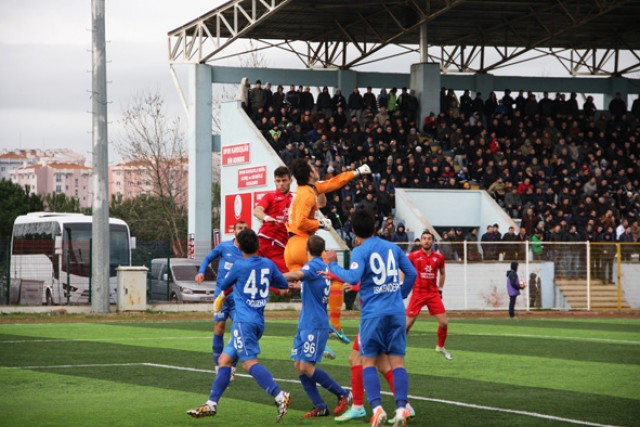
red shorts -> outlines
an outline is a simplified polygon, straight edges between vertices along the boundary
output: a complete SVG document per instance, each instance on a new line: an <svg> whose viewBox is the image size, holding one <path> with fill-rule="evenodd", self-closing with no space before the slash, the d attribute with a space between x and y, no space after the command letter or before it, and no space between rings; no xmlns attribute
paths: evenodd
<svg viewBox="0 0 640 427"><path fill-rule="evenodd" d="M284 257L284 252L285 248L277 244L275 241L261 237L259 237L259 248L258 255L270 259L273 261L280 272L285 273L289 271L286 265Z"/></svg>
<svg viewBox="0 0 640 427"><path fill-rule="evenodd" d="M409 317L416 317L420 312L422 308L426 305L431 315L435 315L445 313L446 311L439 293L419 294L413 293L406 311L406 315Z"/></svg>
<svg viewBox="0 0 640 427"><path fill-rule="evenodd" d="M359 337L359 332L355 337L353 345L353 350L360 352Z"/></svg>

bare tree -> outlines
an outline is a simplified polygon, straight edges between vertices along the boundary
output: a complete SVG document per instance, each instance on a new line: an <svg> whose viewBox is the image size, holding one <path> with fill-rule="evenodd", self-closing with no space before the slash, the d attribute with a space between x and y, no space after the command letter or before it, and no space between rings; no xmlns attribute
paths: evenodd
<svg viewBox="0 0 640 427"><path fill-rule="evenodd" d="M140 172L140 185L149 196L159 199L161 203L154 204L155 208L161 210L153 215L156 224L148 224L152 227L162 227L171 238L175 255L182 256L184 250L180 244L186 234L184 227L184 219L187 214L186 204L187 184L187 157L183 132L181 128L179 118L170 118L166 115L163 97L156 92L143 94L134 96L128 106L123 109L121 123L124 130L124 136L115 142L116 148L120 155Z"/></svg>

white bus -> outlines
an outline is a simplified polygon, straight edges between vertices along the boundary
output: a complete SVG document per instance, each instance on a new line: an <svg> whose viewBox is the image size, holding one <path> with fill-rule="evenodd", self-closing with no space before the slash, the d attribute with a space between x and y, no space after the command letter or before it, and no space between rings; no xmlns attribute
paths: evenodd
<svg viewBox="0 0 640 427"><path fill-rule="evenodd" d="M71 213L36 212L16 217L12 235L10 272L11 292L20 293L25 283L42 285L42 302L48 305L71 303L89 303L89 281L91 269L90 240L92 236L92 217L87 215ZM109 256L110 270L109 303L115 303L117 281L116 272L117 266L129 266L131 262L131 239L128 225L122 220L110 218L109 223L110 252Z"/></svg>

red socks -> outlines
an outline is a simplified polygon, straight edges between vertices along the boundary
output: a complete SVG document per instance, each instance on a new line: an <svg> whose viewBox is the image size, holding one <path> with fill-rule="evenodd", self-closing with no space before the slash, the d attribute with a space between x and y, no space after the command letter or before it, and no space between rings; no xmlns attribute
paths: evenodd
<svg viewBox="0 0 640 427"><path fill-rule="evenodd" d="M447 335L447 328L444 328L440 326L438 326L437 333L438 340L438 344L436 344L440 347L444 347Z"/></svg>
<svg viewBox="0 0 640 427"><path fill-rule="evenodd" d="M351 381L353 400L353 404L359 406L363 405L364 399L363 369L363 365L358 365L354 366L351 366Z"/></svg>

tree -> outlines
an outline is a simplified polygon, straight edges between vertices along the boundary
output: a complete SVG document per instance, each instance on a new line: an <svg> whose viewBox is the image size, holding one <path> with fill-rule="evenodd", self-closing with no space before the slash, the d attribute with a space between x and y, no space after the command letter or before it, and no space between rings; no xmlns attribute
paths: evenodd
<svg viewBox="0 0 640 427"><path fill-rule="evenodd" d="M61 212L78 213L80 212L87 213L87 209L83 211L80 207L80 203L78 198L70 197L63 193L50 193L45 195L44 200L44 205L46 210L52 212Z"/></svg>
<svg viewBox="0 0 640 427"><path fill-rule="evenodd" d="M2 209L0 209L0 240L10 239L12 234L13 224L17 216L32 212L40 211L44 210L42 198L35 194L30 194L30 190L29 186L22 187L19 185L4 179L0 181L0 200L2 200Z"/></svg>
<svg viewBox="0 0 640 427"><path fill-rule="evenodd" d="M184 243L186 239L188 218L184 209L179 217L168 219L164 213L174 208L166 205L171 203L170 199L149 195L141 195L132 199L124 200L120 197L113 197L111 202L110 215L124 220L130 227L131 235L136 237L140 241L170 240L172 244L172 253L176 256L180 257L184 256ZM178 227L178 238L175 234L174 227Z"/></svg>
<svg viewBox="0 0 640 427"><path fill-rule="evenodd" d="M142 186L150 193L144 197L139 197L130 203L124 202L126 209L134 218L123 216L130 226L136 221L147 222L137 235L140 239L150 231L156 235L155 241L162 234L176 244L174 252L176 256L185 256L184 249L179 242L185 240L186 232L183 221L187 216L186 202L187 186L187 157L184 144L184 137L179 118L168 118L165 113L164 100L159 93L148 93L134 97L123 113L122 124L125 135L116 142L116 149L123 158L138 165L144 172Z"/></svg>

